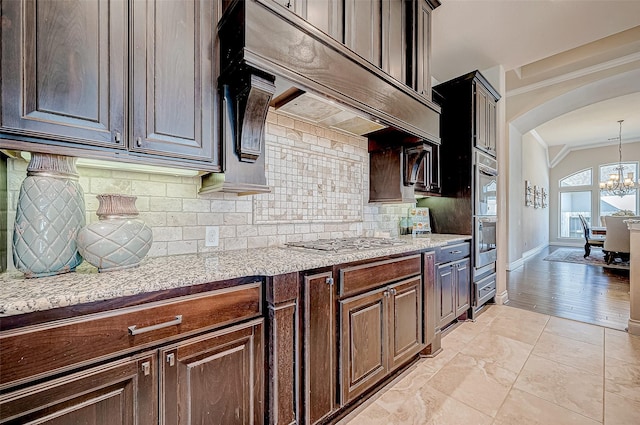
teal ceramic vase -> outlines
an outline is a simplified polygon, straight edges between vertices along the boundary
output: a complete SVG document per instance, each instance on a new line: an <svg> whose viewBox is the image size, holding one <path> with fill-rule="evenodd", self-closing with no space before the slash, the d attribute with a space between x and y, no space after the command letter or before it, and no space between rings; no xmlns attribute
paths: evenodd
<svg viewBox="0 0 640 425"><path fill-rule="evenodd" d="M116 194L103 194L97 196L99 203L97 213L99 220L82 228L78 235L78 248L85 260L97 267L100 272L119 270L137 266L149 251L153 239L152 230L141 220L137 218L138 214L135 204L137 197L133 196Z"/></svg>
<svg viewBox="0 0 640 425"><path fill-rule="evenodd" d="M85 224L84 192L78 182L78 173L75 166L76 158L58 155L33 153L27 169L27 176L22 183L19 195L12 243L14 266L28 278L48 276L74 271L76 266L82 262L82 258L77 249L76 238L79 231Z"/></svg>

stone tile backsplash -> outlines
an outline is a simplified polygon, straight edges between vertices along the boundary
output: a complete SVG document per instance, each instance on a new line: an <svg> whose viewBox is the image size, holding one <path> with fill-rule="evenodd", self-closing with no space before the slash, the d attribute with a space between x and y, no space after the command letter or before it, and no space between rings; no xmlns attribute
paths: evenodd
<svg viewBox="0 0 640 425"><path fill-rule="evenodd" d="M388 232L393 236L398 235L398 217L405 215L410 204L386 205L368 203L368 158L366 138L353 136L341 132L319 127L270 111L267 119L266 134L266 165L267 181L273 193L242 197L221 193L198 195L200 177L183 177L79 167L80 183L85 193L87 223L95 221L98 202L95 196L102 193L123 193L137 196L136 205L141 217L153 229L154 241L148 256L158 256L276 246L292 241L355 236L373 236L377 232ZM26 161L10 158L8 166L9 231L8 235L9 253L20 185L26 176ZM205 226L219 226L219 247L205 247ZM13 268L11 260L8 268Z"/></svg>

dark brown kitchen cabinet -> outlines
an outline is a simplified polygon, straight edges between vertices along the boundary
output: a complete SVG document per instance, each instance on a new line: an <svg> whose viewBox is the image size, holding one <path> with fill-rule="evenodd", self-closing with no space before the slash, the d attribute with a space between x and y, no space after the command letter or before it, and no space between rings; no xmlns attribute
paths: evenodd
<svg viewBox="0 0 640 425"><path fill-rule="evenodd" d="M11 148L33 150L39 144L67 148L82 148L82 155L102 157L120 157L135 161L161 162L170 158L173 164L218 171L216 81L219 66L217 56L217 25L218 6L216 1L187 2L175 1L19 1L7 0L2 2L3 19L1 44L2 66L2 113L0 135L11 140Z"/></svg>
<svg viewBox="0 0 640 425"><path fill-rule="evenodd" d="M305 19L310 23L333 38L341 42L343 38L343 26L342 22L343 14L343 0L306 0L306 12Z"/></svg>
<svg viewBox="0 0 640 425"><path fill-rule="evenodd" d="M386 308L387 288L382 288L362 295L346 299L340 302L341 342L341 404L347 403L385 377L388 371L387 367L388 347L387 341L388 335L388 322Z"/></svg>
<svg viewBox="0 0 640 425"><path fill-rule="evenodd" d="M186 2L175 0L167 1L131 1L132 45L131 59L132 67L132 126L129 139L129 146L132 151L200 160L213 160L214 140L218 137L215 132L217 63L215 42L216 38L217 1Z"/></svg>
<svg viewBox="0 0 640 425"><path fill-rule="evenodd" d="M470 258L464 258L459 260L444 263L437 266L436 277L436 314L439 328L443 328L461 316L466 314L470 306Z"/></svg>
<svg viewBox="0 0 640 425"><path fill-rule="evenodd" d="M52 425L81 424L106 425L153 425L158 423L157 412L158 378L156 356L156 352L148 352L143 354L79 372L0 395L0 424L18 424L33 423Z"/></svg>
<svg viewBox="0 0 640 425"><path fill-rule="evenodd" d="M424 148L426 152L423 159L420 164L414 189L416 193L426 195L439 195L441 190L440 179L440 166L439 155L440 145L426 142Z"/></svg>
<svg viewBox="0 0 640 425"><path fill-rule="evenodd" d="M341 372L341 403L345 404L373 386L390 373L413 357L424 347L422 333L423 325L422 276L416 276L391 285L340 301L340 332L341 342L340 346Z"/></svg>
<svg viewBox="0 0 640 425"><path fill-rule="evenodd" d="M414 37L415 47L413 50L415 64L414 69L414 89L420 94L431 100L431 87L430 57L431 45L431 13L434 8L431 0L415 0L415 16Z"/></svg>
<svg viewBox="0 0 640 425"><path fill-rule="evenodd" d="M469 172L472 166L461 166L460 161L471 163L470 153L472 146L496 157L496 137L497 127L496 108L500 95L479 71L474 71L438 85L434 87L434 99L442 106L441 123L441 137L443 141L443 146L451 146L450 150L441 154L452 160L458 159L459 167L462 171L455 171L450 173L451 183L449 189L443 187L443 191L449 193L445 196L455 196L453 190L459 184L457 175L462 172Z"/></svg>
<svg viewBox="0 0 640 425"><path fill-rule="evenodd" d="M1 74L2 80L0 125L2 130L32 136L121 149L126 148L125 107L127 96L127 10L125 2L109 0L65 1L38 1L2 0Z"/></svg>
<svg viewBox="0 0 640 425"><path fill-rule="evenodd" d="M159 353L161 373L160 387L161 401L161 423L167 425L205 424L211 423L230 424L264 424L264 364L262 318L248 323L183 341L161 349Z"/></svg>
<svg viewBox="0 0 640 425"><path fill-rule="evenodd" d="M345 0L344 5L344 44L363 58L376 66L381 67L382 29L381 0L364 1L356 0Z"/></svg>
<svg viewBox="0 0 640 425"><path fill-rule="evenodd" d="M422 280L419 275L411 279L389 286L388 291L389 309L388 313L389 325L389 352L388 367L390 372L405 363L423 348L423 325L423 299Z"/></svg>
<svg viewBox="0 0 640 425"><path fill-rule="evenodd" d="M412 45L409 41L411 22L410 17L412 9L410 3L404 0L375 0L371 1L348 0L344 1L344 23L345 45L368 61L375 65L397 80L410 86L410 75L411 63L409 59Z"/></svg>
<svg viewBox="0 0 640 425"><path fill-rule="evenodd" d="M167 424L208 423L243 424L264 422L264 390L265 382L262 304L262 281L227 281L223 288L139 304L140 295L135 296L131 306L73 316L91 306L74 306L59 320L29 324L28 319L24 319L25 326L0 330L0 362L2 369L0 376L0 423L43 423L60 425L72 423L105 424Z"/></svg>
<svg viewBox="0 0 640 425"><path fill-rule="evenodd" d="M303 372L302 383L303 389L302 393L304 424L314 424L319 422L337 409L335 393L337 388L336 381L337 362L336 355L336 335L335 290L333 273L329 272L317 273L303 276L302 283L302 295L303 299L302 308L302 356Z"/></svg>
<svg viewBox="0 0 640 425"><path fill-rule="evenodd" d="M479 148L494 156L496 155L496 99L484 85L475 83L475 132L474 143L475 147Z"/></svg>

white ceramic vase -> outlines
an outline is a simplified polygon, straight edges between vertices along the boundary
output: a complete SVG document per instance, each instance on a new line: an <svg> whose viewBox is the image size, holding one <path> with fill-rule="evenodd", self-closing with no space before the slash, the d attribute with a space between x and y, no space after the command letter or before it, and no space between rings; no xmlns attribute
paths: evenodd
<svg viewBox="0 0 640 425"><path fill-rule="evenodd" d="M103 194L97 196L99 203L97 213L99 221L88 225L79 231L77 241L79 250L85 260L97 267L100 272L119 270L137 266L149 251L153 240L152 231L143 221L137 218L138 214L135 204L137 197L133 196L116 194Z"/></svg>
<svg viewBox="0 0 640 425"><path fill-rule="evenodd" d="M50 154L33 153L27 169L27 176L22 183L17 206L12 245L14 266L28 278L48 276L74 271L76 266L82 262L76 243L76 236L85 223L84 194L78 182L78 174L75 166L76 158Z"/></svg>

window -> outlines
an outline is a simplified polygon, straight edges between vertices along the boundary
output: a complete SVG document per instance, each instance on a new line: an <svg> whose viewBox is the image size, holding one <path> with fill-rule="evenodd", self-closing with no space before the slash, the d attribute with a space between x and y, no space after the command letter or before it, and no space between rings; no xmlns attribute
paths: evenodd
<svg viewBox="0 0 640 425"><path fill-rule="evenodd" d="M637 215L638 211L637 207L638 203L638 189L634 189L630 194L621 197L616 195L611 196L602 194L600 194L600 203L599 207L600 211L600 216L610 215L617 212L625 210ZM619 164L608 164L600 166L600 181L606 181L610 174L617 174L616 168ZM628 163L622 163L624 177L629 173L633 173L634 176L638 176L638 162L630 162Z"/></svg>
<svg viewBox="0 0 640 425"><path fill-rule="evenodd" d="M589 223L591 220L591 190L587 191L560 192L560 238L583 238L583 231L579 216L582 214Z"/></svg>
<svg viewBox="0 0 640 425"><path fill-rule="evenodd" d="M585 169L573 174L566 177L560 180L560 187L588 186L592 185L592 169Z"/></svg>

